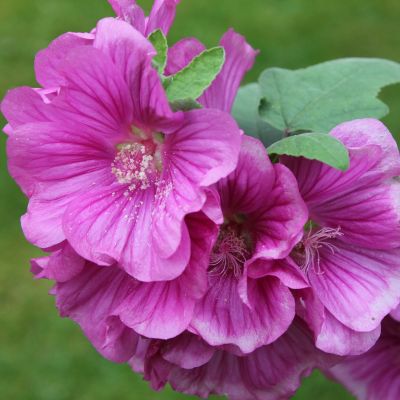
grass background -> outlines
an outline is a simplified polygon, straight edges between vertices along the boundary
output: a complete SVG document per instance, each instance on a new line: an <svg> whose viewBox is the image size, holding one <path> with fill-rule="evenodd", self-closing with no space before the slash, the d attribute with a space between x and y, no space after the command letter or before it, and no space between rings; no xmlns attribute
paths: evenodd
<svg viewBox="0 0 400 400"><path fill-rule="evenodd" d="M45 282L34 282L29 272L28 259L38 254L37 250L28 245L21 234L19 219L26 207L26 201L8 175L5 154L5 135L0 136L0 399L21 400L102 400L114 398L121 400L189 399L168 389L160 393L153 393L139 377L132 374L127 366L113 364L104 360L95 352L76 326L71 321L58 318L52 298L46 294L50 286ZM184 36L197 36L209 46L215 45L224 31L232 26L247 37L250 43L261 51L254 69L247 77L247 81L255 80L262 69L271 66L298 68L335 58L351 56L383 57L400 61L400 36L399 32L400 4L399 0L250 0L182 0L175 25L170 34L171 44ZM22 85L35 85L33 70L34 54L52 39L66 31L89 31L99 18L113 14L106 0L0 0L0 99L9 88ZM318 372L305 380L295 399L345 400L352 398L342 387L327 380ZM384 90L382 97L391 107L391 114L385 121L395 135L400 133L400 98L399 85ZM148 10L151 2L143 0L141 4Z"/></svg>

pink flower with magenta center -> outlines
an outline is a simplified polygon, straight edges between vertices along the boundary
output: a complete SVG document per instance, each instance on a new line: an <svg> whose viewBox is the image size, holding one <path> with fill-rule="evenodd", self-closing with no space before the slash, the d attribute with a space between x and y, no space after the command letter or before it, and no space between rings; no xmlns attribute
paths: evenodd
<svg viewBox="0 0 400 400"><path fill-rule="evenodd" d="M334 128L330 134L342 141L350 153L350 167L348 171L341 172L319 162L301 158L283 157L282 161L296 176L301 194L308 207L310 218L301 241L291 253L291 258L306 275L311 288L297 292L299 303L298 312L309 324L314 331L317 346L324 351L345 355L354 355L362 353L372 347L379 337L381 320L396 307L400 300L400 266L398 262L400 254L400 183L397 177L400 173L400 157L398 148L391 134L381 122L369 119L349 121Z"/></svg>
<svg viewBox="0 0 400 400"><path fill-rule="evenodd" d="M219 231L211 253L208 269L208 289L204 296L197 301L190 326L190 330L202 337L206 342L213 346L227 345L234 352L250 353L260 346L271 343L286 331L295 316L294 299L288 288L303 288L307 285L301 274L289 266L277 264L273 267L273 260L285 258L300 239L307 215L294 178L285 167L272 165L261 142L249 137L244 137L238 165L235 171L226 178L219 181L212 189L211 199L203 210L217 222Z"/></svg>
<svg viewBox="0 0 400 400"><path fill-rule="evenodd" d="M158 74L151 64L155 52L151 44L136 30L126 22L113 19L100 20L91 40L75 36L69 41L65 54L61 57L61 47L64 42L57 43L40 55L40 66L44 66L51 71L52 83L59 87L50 100L43 101L40 94L29 88L16 89L8 93L2 104L2 109L8 120L12 131L8 143L9 164L11 173L30 198L28 212L22 219L24 232L30 241L41 248L50 248L58 245L66 239L81 256L98 264L109 265L118 262L123 269L136 278L145 281L173 279L182 273L190 259L190 239L184 219L187 214L200 210L206 199L205 189L235 169L241 140L241 133L233 119L222 111L206 109L175 113L171 110ZM54 63L44 63L53 57ZM25 111L21 117L21 106Z"/></svg>

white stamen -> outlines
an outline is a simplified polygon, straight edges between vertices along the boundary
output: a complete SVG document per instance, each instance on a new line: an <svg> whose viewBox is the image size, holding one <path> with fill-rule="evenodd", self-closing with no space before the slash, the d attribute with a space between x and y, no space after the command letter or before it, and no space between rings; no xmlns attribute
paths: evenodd
<svg viewBox="0 0 400 400"><path fill-rule="evenodd" d="M336 246L330 242L330 240L343 235L340 227L335 228L324 227L315 232L312 228L305 234L301 242L296 247L293 255L300 263L299 267L307 273L312 269L317 274L321 274L325 271L322 271L320 263L321 259L319 248L326 247L333 255L338 250Z"/></svg>
<svg viewBox="0 0 400 400"><path fill-rule="evenodd" d="M221 228L221 231L210 258L210 265L209 274L217 276L223 276L232 271L235 277L239 277L242 273L244 263L248 257L248 250L244 239L238 235L233 229L227 228Z"/></svg>
<svg viewBox="0 0 400 400"><path fill-rule="evenodd" d="M138 188L144 190L150 186L153 180L155 174L154 159L152 154L148 154L146 147L140 143L125 143L118 146L119 151L111 165L111 170L120 184L129 184L126 194L127 195Z"/></svg>

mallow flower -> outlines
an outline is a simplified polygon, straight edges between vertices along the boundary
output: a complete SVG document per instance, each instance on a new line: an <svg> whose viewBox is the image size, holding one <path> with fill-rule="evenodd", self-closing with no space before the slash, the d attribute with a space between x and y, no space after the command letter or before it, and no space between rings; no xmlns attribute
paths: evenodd
<svg viewBox="0 0 400 400"><path fill-rule="evenodd" d="M382 333L377 343L367 352L359 356L348 357L327 372L327 375L335 379L343 385L360 400L396 400L400 398L400 322L388 317L382 321Z"/></svg>
<svg viewBox="0 0 400 400"><path fill-rule="evenodd" d="M11 174L30 198L27 214L21 218L25 236L34 244L45 249L52 248L67 240L77 253L96 264L109 265L116 263L130 275L142 281L170 280L181 275L190 259L190 237L184 220L186 215L200 210L206 201L205 189L230 173L236 166L241 140L241 132L229 114L215 109L203 109L186 112L172 112L159 77L151 62L155 52L149 41L127 22L109 18L100 21L93 34L93 40L80 36L73 36L74 40L84 41L79 45L67 46L62 58L59 45L53 59L47 52L48 62L42 76L48 74L52 79L41 92L26 87L10 91L2 102L1 108L10 125L7 149Z"/></svg>
<svg viewBox="0 0 400 400"><path fill-rule="evenodd" d="M299 271L284 264L272 263L273 258L284 259L301 238L303 226L307 219L306 207L300 196L294 176L282 165L272 165L262 144L256 139L244 137L237 168L227 178L208 188L207 199L201 211L185 217L191 244L191 257L183 273L173 280L156 282L141 282L123 271L117 264L104 267L83 259L65 241L50 257L33 261L32 268L37 276L55 280L57 284L53 290L61 315L69 317L78 322L95 347L107 358L120 362L129 360L139 352L138 336L159 340L172 339L178 335L197 337L203 348L224 348L227 354L219 364L228 368L233 360L243 360L237 356L249 354L284 335L294 318L295 302L289 288L304 288L307 284ZM232 47L233 51L226 47L226 64L213 86L219 85L220 90L213 92L226 103L226 98L233 99L240 80L251 62L241 62L238 50ZM299 377L311 364L311 358L304 362L300 348L298 357L291 351L286 353L282 345L283 354L276 361L282 360L282 368L290 368L283 360L292 359L293 377L289 379L292 390L298 385ZM259 383L261 389L276 386L280 378L276 376ZM236 76L236 86L224 87L231 73ZM249 49L243 38L232 32L231 36ZM191 355L181 350L181 357L189 362ZM254 59L254 50L241 53ZM260 352L260 360L264 359L264 352ZM215 387L214 391L227 389ZM216 105L219 98L213 100Z"/></svg>
<svg viewBox="0 0 400 400"><path fill-rule="evenodd" d="M400 173L400 156L396 143L389 131L381 122L371 119L362 119L343 123L332 130L331 134L346 146L350 155L350 167L345 173L316 161L285 156L282 161L296 176L300 191L309 211L310 217L302 240L291 253L291 259L306 276L310 287L297 292L298 312L308 323L314 332L317 347L325 351L342 355L359 354L369 349L379 339L381 320L398 305L400 300L400 183L398 177Z"/></svg>
<svg viewBox="0 0 400 400"><path fill-rule="evenodd" d="M300 272L283 261L301 238L304 225L308 215L304 204L300 196L295 178L285 166L272 164L262 143L256 139L244 136L237 169L227 177L220 180L211 190L212 199L204 210L218 225L218 235L211 253L208 269L208 289L205 295L197 302L189 329L200 336L212 346L230 345L235 352L249 353L261 346L273 342L287 330L295 315L295 302L289 288L299 289L308 286Z"/></svg>
<svg viewBox="0 0 400 400"><path fill-rule="evenodd" d="M139 334L155 339L169 339L190 328L210 344L231 346L234 352L249 353L261 346L272 342L284 333L294 318L294 300L288 288L304 288L305 282L295 269L271 267L269 259L286 257L299 240L307 215L293 176L283 165L273 166L260 142L250 138L244 139L238 169L221 181L236 164L240 133L235 123L223 110L229 111L242 77L253 63L256 53L239 34L229 30L221 42L226 51L226 63L220 74L204 96L203 105L215 107L184 113L173 113L170 109L158 76L151 66L152 47L142 35L124 21L106 19L99 22L93 36L93 42L69 49L64 60L54 56L55 94L50 86L39 93L29 89L17 89L6 97L3 107L13 130L9 140L10 170L30 198L29 211L22 221L26 234L36 245L54 251L49 261L41 260L36 263L46 277L62 283L69 277L69 269L79 272L72 282L88 290L88 270L96 271L96 280L92 277L94 297L113 301L114 306L111 315ZM84 324L83 329L95 344L100 340L89 333L95 324L87 314L81 320L72 313L61 311ZM20 104L25 107L24 120L14 118ZM224 291L225 301L218 305L216 295L219 289ZM111 293L114 287L119 287L117 301ZM115 282L123 282L124 291ZM86 290L80 289L77 293L83 296Z"/></svg>

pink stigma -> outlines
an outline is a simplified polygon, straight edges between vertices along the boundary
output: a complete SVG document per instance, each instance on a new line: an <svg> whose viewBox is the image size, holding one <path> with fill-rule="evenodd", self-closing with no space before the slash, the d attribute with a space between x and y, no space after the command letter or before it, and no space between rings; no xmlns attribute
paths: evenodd
<svg viewBox="0 0 400 400"><path fill-rule="evenodd" d="M240 277L243 271L244 264L250 255L250 250L245 238L233 227L229 225L223 225L220 230L219 236L211 254L209 271L211 275L222 276L231 273L236 277Z"/></svg>
<svg viewBox="0 0 400 400"><path fill-rule="evenodd" d="M327 227L324 227L318 230L311 228L305 233L301 242L297 244L293 253L292 254L293 258L298 262L300 268L307 273L311 270L318 274L323 274L320 263L320 249L324 247L328 248L333 255L337 250L336 246L329 242L330 240L342 235L340 226L335 229Z"/></svg>

